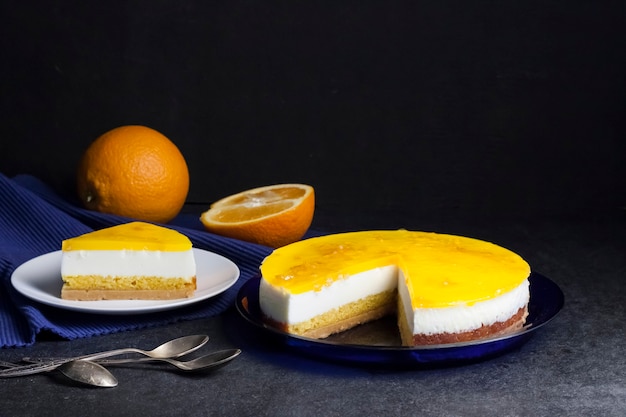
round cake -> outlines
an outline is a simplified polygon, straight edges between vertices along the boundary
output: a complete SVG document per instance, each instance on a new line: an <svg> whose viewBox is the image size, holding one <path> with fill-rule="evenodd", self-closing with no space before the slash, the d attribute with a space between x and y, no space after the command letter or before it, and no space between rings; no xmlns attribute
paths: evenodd
<svg viewBox="0 0 626 417"><path fill-rule="evenodd" d="M528 314L530 268L527 262L514 252L489 242L462 236L403 230L383 230L335 234L303 240L274 250L262 263L259 302L265 321L288 333L319 339L390 314L397 314L398 326L403 345L409 346L464 342L494 336L521 329Z"/></svg>

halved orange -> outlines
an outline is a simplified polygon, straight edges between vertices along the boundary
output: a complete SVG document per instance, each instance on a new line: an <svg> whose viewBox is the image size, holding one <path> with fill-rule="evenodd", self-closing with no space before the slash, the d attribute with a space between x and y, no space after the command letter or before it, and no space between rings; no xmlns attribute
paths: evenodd
<svg viewBox="0 0 626 417"><path fill-rule="evenodd" d="M280 184L256 188L238 193L219 200L211 205L209 210L203 213L200 219L206 229L213 233L275 248L292 243L302 238L310 226L313 218L315 205L314 190L310 185L300 184Z"/></svg>

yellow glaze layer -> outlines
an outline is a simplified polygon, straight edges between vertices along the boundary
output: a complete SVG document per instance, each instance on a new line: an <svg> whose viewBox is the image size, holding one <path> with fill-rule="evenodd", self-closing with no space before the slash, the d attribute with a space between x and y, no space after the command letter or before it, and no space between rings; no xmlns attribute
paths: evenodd
<svg viewBox="0 0 626 417"><path fill-rule="evenodd" d="M191 241L184 235L172 229L141 222L133 222L99 230L66 240L62 242L62 251L85 250L140 250L163 251L186 251L191 249L192 245Z"/></svg>
<svg viewBox="0 0 626 417"><path fill-rule="evenodd" d="M394 264L401 270L405 278L414 308L434 308L462 304L471 304L496 297L517 287L530 275L530 267L520 256L509 250L491 243L461 236L401 230L393 231L370 231L336 234L303 240L277 249L262 262L261 271L263 278L271 285L283 288L290 293L297 294L320 289L342 278L379 267Z"/></svg>

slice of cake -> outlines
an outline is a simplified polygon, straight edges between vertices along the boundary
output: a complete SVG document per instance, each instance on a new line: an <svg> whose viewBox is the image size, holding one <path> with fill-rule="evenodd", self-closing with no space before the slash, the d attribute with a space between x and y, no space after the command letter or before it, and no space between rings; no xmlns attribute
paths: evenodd
<svg viewBox="0 0 626 417"><path fill-rule="evenodd" d="M396 311L403 344L409 346L469 341L513 331L522 327L528 313L530 267L519 255L492 243L460 236L399 230L354 232L308 239L277 249L263 261L261 268L262 278L259 291L260 306L267 322L289 333L315 338L322 338Z"/></svg>
<svg viewBox="0 0 626 417"><path fill-rule="evenodd" d="M196 266L191 241L184 235L171 229L141 222L133 222L96 231L62 241L62 264L61 271L63 282L61 298L71 300L158 299L171 299L191 297L196 289Z"/></svg>

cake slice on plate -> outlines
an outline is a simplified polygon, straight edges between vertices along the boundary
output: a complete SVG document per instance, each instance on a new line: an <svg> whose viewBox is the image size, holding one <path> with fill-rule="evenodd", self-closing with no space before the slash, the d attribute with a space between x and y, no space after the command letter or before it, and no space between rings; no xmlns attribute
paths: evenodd
<svg viewBox="0 0 626 417"><path fill-rule="evenodd" d="M172 229L141 222L133 222L103 229L62 241L62 263L61 272L63 283L61 298L69 300L105 300L138 299L162 300L191 297L196 289L196 267L191 241L184 235Z"/></svg>

